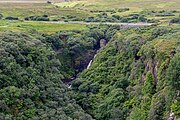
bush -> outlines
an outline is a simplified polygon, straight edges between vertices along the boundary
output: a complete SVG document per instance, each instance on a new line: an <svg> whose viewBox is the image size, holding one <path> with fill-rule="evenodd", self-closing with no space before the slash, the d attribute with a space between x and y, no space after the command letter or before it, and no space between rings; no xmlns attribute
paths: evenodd
<svg viewBox="0 0 180 120"><path fill-rule="evenodd" d="M0 13L0 19L4 18L3 17L2 13L1 15Z"/></svg>
<svg viewBox="0 0 180 120"><path fill-rule="evenodd" d="M122 12L129 11L129 8L122 8L117 10L119 11L117 12Z"/></svg>
<svg viewBox="0 0 180 120"><path fill-rule="evenodd" d="M174 18L172 19L171 19L169 23L180 23L180 18Z"/></svg>
<svg viewBox="0 0 180 120"><path fill-rule="evenodd" d="M48 15L44 15L41 17L48 17Z"/></svg>
<svg viewBox="0 0 180 120"><path fill-rule="evenodd" d="M20 20L16 17L9 16L9 17L4 18L7 20Z"/></svg>
<svg viewBox="0 0 180 120"><path fill-rule="evenodd" d="M47 1L48 4L51 4L51 1Z"/></svg>
<svg viewBox="0 0 180 120"><path fill-rule="evenodd" d="M159 22L159 20L153 19L148 19L147 22L150 23L155 23Z"/></svg>
<svg viewBox="0 0 180 120"><path fill-rule="evenodd" d="M151 38L156 38L160 36L164 36L163 35L171 32L171 29L164 27L160 27L158 28L157 28L153 30L151 36L153 37Z"/></svg>
<svg viewBox="0 0 180 120"><path fill-rule="evenodd" d="M138 19L140 22L144 22L148 20L143 16L142 15L138 17Z"/></svg>
<svg viewBox="0 0 180 120"><path fill-rule="evenodd" d="M23 18L26 20L37 21L49 21L48 15L45 15L41 16L31 16Z"/></svg>
<svg viewBox="0 0 180 120"><path fill-rule="evenodd" d="M54 19L51 21L58 21L58 19Z"/></svg>
<svg viewBox="0 0 180 120"><path fill-rule="evenodd" d="M163 12L165 13L158 13L154 15L159 17L163 16L176 16L172 13L168 12Z"/></svg>
<svg viewBox="0 0 180 120"><path fill-rule="evenodd" d="M154 83L154 79L152 73L151 72L147 72L144 85L142 90L145 95L147 94L151 94L155 93Z"/></svg>
<svg viewBox="0 0 180 120"><path fill-rule="evenodd" d="M118 15L112 15L112 17L118 20L120 20L122 18Z"/></svg>
<svg viewBox="0 0 180 120"><path fill-rule="evenodd" d="M37 16L36 21L49 21L49 18L45 17L38 17Z"/></svg>
<svg viewBox="0 0 180 120"><path fill-rule="evenodd" d="M68 19L76 18L76 16L68 15L67 16Z"/></svg>
<svg viewBox="0 0 180 120"><path fill-rule="evenodd" d="M121 22L128 22L128 18L123 18L122 17Z"/></svg>
<svg viewBox="0 0 180 120"><path fill-rule="evenodd" d="M32 21L36 20L37 17L35 16L28 16L30 17L25 17L25 20L34 20Z"/></svg>

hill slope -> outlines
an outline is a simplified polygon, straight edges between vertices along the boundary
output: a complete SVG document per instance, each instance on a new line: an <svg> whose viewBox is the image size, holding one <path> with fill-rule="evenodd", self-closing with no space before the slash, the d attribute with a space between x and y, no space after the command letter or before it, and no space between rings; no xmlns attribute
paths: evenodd
<svg viewBox="0 0 180 120"><path fill-rule="evenodd" d="M61 120L74 119L83 120L87 118L92 119L89 115L85 114L83 110L76 103L72 96L74 96L63 83L62 81L64 78L63 72L61 68L61 64L54 51L45 44L40 41L40 40L22 33L0 33L0 120L21 119L41 119L45 120L52 119L57 119Z"/></svg>
<svg viewBox="0 0 180 120"><path fill-rule="evenodd" d="M148 28L123 30L118 32L105 48L102 49L97 55L91 67L83 72L78 79L73 82L73 88L76 92L76 98L77 102L81 105L83 109L93 116L95 119L100 120L120 119L121 120L127 119L134 120L162 120L167 119L171 110L179 119L179 111L180 113L179 104L179 82L180 61L179 63L180 55L180 46L179 42L180 36L180 29L173 29L169 27L160 27L155 28L147 27Z"/></svg>

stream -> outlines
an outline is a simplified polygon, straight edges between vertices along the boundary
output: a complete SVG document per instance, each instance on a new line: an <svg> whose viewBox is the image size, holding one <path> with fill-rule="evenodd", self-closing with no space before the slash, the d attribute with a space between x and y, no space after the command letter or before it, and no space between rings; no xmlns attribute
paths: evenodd
<svg viewBox="0 0 180 120"><path fill-rule="evenodd" d="M121 29L133 28L137 28L146 26L150 26L154 24L150 23L106 23L108 22L104 23L104 24L108 24L113 25L111 24L116 25L120 25ZM101 39L99 44L99 48L95 50L95 54L93 55L92 59L90 59L88 64L87 65L86 69L89 69L91 66L93 62L100 50L106 46L107 42L107 40L103 39ZM70 78L65 78L64 82L65 80L64 84L67 85L68 88L71 88L72 85L71 84L72 81L76 79L79 75L81 73L78 73L78 74ZM61 24L65 24L67 23L55 22L48 22L51 23ZM80 24L91 24L89 23L81 22ZM100 24L98 23L93 23L96 24ZM77 24L76 21L75 23Z"/></svg>
<svg viewBox="0 0 180 120"><path fill-rule="evenodd" d="M68 78L64 81L67 81L63 83L65 83L65 86L66 84L69 89L70 89L72 85L71 82L76 79L79 75L78 73L77 75L70 78ZM101 48L98 50L97 50L94 56L89 62L86 68L87 69L89 69L91 66L98 53Z"/></svg>
<svg viewBox="0 0 180 120"><path fill-rule="evenodd" d="M88 70L91 66L93 62L100 50L106 46L107 42L106 40L102 39L100 41L100 45L99 49L95 50L95 52L92 59L88 61L90 62L87 64L86 70L87 68ZM64 85L68 85L66 86L70 89L72 85L71 82L76 79L79 75L79 72L77 75L70 78L66 78L64 83L66 84Z"/></svg>
<svg viewBox="0 0 180 120"><path fill-rule="evenodd" d="M92 60L91 59L86 69L89 69L91 67L92 63L96 57L98 52L100 51L98 50L97 50L95 55L94 56Z"/></svg>

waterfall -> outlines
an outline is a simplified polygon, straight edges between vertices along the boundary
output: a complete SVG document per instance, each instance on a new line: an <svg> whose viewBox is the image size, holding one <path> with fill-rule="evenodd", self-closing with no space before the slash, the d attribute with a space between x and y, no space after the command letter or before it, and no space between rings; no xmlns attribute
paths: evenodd
<svg viewBox="0 0 180 120"><path fill-rule="evenodd" d="M87 67L88 70L91 66L93 61L96 57L99 50L97 50L95 55L94 56L92 60L91 59L89 63Z"/></svg>
<svg viewBox="0 0 180 120"><path fill-rule="evenodd" d="M72 86L73 85L69 85L68 88L70 89Z"/></svg>
<svg viewBox="0 0 180 120"><path fill-rule="evenodd" d="M90 60L89 64L88 64L86 69L89 69L91 66L99 51L106 46L106 40L102 39L100 41L100 48L95 50L95 53L93 55L95 56ZM76 78L78 75L79 74L75 74L77 75L71 78L66 78L64 83L67 85L67 88L71 89L72 85L71 82L76 79Z"/></svg>
<svg viewBox="0 0 180 120"><path fill-rule="evenodd" d="M91 60L88 65L87 68L88 69L89 69L93 61L94 60Z"/></svg>
<svg viewBox="0 0 180 120"><path fill-rule="evenodd" d="M95 59L97 55L98 54L95 54L93 59Z"/></svg>

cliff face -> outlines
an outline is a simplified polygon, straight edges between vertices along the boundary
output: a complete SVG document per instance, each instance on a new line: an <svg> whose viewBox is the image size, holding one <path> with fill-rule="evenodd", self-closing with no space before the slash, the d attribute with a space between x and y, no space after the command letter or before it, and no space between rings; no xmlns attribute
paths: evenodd
<svg viewBox="0 0 180 120"><path fill-rule="evenodd" d="M155 28L151 27L146 28L126 30L122 30L116 33L112 40L98 53L92 65L89 69L84 71L74 82L72 87L76 93L76 99L79 105L96 119L98 120L121 119L121 120L125 119L138 120L140 119L145 120L160 120L167 119L170 112L173 112L178 118L179 114L179 107L178 109L179 101L179 94L177 94L179 90L179 76L180 67L179 63L180 53L179 55L180 49L179 41L180 39L180 30L176 29L160 27Z"/></svg>

